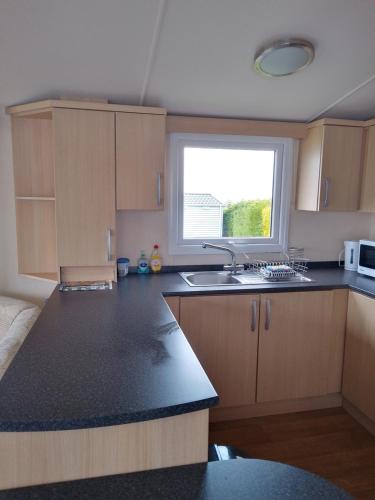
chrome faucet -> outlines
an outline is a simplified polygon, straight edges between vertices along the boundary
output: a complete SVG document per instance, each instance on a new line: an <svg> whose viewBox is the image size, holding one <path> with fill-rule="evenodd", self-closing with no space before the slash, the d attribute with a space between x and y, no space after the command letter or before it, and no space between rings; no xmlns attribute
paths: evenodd
<svg viewBox="0 0 375 500"><path fill-rule="evenodd" d="M234 251L227 247L204 242L202 244L202 248L209 248L221 250L225 252L228 252L231 256L231 265L224 265L224 270L228 270L230 274L238 274L238 271L243 270L245 266L241 265L238 265L236 261L236 255Z"/></svg>

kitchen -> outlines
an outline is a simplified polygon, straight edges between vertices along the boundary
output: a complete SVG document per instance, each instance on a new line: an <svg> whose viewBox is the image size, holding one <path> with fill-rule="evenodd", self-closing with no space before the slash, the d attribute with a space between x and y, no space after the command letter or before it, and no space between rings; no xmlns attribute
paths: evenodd
<svg viewBox="0 0 375 500"><path fill-rule="evenodd" d="M319 26L314 7L292 1L270 31L284 45L269 44L260 31L245 43L251 16L247 4L224 3L217 8L217 27L213 27L208 0L195 27L206 51L201 62L188 31L178 37L175 29L196 18L198 5L166 2L128 2L122 7L134 26L122 35L130 67L135 60L131 47L136 39L143 48L145 65L125 74L118 68L122 94L94 78L96 69L88 64L88 76L77 73L56 83L51 70L43 65L36 48L48 39L48 31L30 34L30 60L39 61L46 77L36 71L15 90L8 76L1 122L1 230L3 263L0 276L1 295L41 305L47 303L0 381L0 441L4 450L0 488L5 489L120 474L129 482L133 474L207 462L207 442L237 446L250 459L262 458L288 464L287 456L254 453L258 443L241 429L275 424L310 421L312 435L324 415L333 425L347 426L346 444L360 434L367 452L361 477L354 457L334 476L308 465L300 467L326 478L356 497L371 498L375 487L370 477L374 460L374 403L368 381L373 379L373 288L371 245L354 246L362 267L370 268L370 276L339 268L337 262L345 241L375 240L373 171L375 144L372 81L365 58L355 61L360 77L340 59L327 75L329 61L338 56L337 40L329 32L337 12L327 9L327 19ZM259 72L259 61L284 48L301 49L311 64L291 75L272 79ZM352 1L340 13L341 21L369 34L346 42L359 52L374 47L370 20L375 13L370 3L358 10ZM214 79L223 50L247 54L245 75L242 58L227 59L226 87L211 87L203 98L203 84L194 74L194 64L207 64L206 74ZM188 45L185 36L191 44L190 91L166 79L168 64L175 64ZM163 272L141 276L136 272L141 250L148 255L154 244L159 243ZM276 265L294 274L288 281L240 283L255 273ZM55 61L59 75L93 51L94 33L88 33L74 58ZM43 11L63 44L72 51L64 22L56 26L54 15L66 20L67 11L56 5ZM11 24L27 27L21 1L2 5L8 36ZM69 28L71 32L103 13L103 25L120 23L98 3L88 19L81 10ZM234 47L222 41L217 54L207 39L208 26L216 36L225 28L235 30L241 24ZM108 290L61 292L60 282L108 282ZM130 273L118 280L116 258L130 258ZM34 0L27 11L38 27L43 1ZM264 24L274 6L252 2ZM246 89L251 80L258 95L235 93L233 83ZM237 460L219 460L221 467L246 467ZM95 453L87 467L87 439ZM321 447L322 455L338 458L334 450ZM13 59L3 59L13 72L17 69ZM24 57L25 45L15 47L17 56ZM304 37L295 36L297 18ZM163 435L166 445L154 448ZM233 255L214 246L227 246ZM228 69L236 63L236 76ZM167 43L173 35L177 46ZM135 21L144 31L136 32Z"/></svg>

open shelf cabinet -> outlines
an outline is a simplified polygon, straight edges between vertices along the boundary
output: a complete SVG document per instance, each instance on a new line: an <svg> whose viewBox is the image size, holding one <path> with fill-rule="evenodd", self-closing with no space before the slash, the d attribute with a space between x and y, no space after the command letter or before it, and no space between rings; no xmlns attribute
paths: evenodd
<svg viewBox="0 0 375 500"><path fill-rule="evenodd" d="M51 115L45 114L41 115L22 117L12 116L13 153L16 208L18 260L18 273L34 278L59 282L59 276L57 258L55 188L53 154L53 136Z"/></svg>

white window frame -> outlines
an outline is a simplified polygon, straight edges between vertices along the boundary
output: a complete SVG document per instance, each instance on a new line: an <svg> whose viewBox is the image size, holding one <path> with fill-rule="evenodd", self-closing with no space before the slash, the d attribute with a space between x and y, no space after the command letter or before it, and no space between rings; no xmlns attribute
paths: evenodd
<svg viewBox="0 0 375 500"><path fill-rule="evenodd" d="M239 250L246 253L285 252L288 246L288 237L294 152L295 140L288 138L274 137L201 134L181 133L171 133L169 140L169 160L170 182L169 211L169 255L185 255L215 253L220 253L215 250L208 250L201 247L202 241L218 244L228 244L235 243ZM274 182L272 204L272 234L270 238L257 237L244 239L227 237L216 239L183 239L183 206L184 200L183 177L184 147L200 147L228 149L248 149L271 150L275 151ZM241 180L232 178L233 182Z"/></svg>

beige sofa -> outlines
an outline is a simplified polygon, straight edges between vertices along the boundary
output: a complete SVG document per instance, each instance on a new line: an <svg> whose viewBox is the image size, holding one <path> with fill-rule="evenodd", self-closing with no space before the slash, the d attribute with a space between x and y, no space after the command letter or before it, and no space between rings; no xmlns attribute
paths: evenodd
<svg viewBox="0 0 375 500"><path fill-rule="evenodd" d="M28 302L0 295L0 379L1 379L27 335L30 329L40 313L40 308L37 306Z"/></svg>

